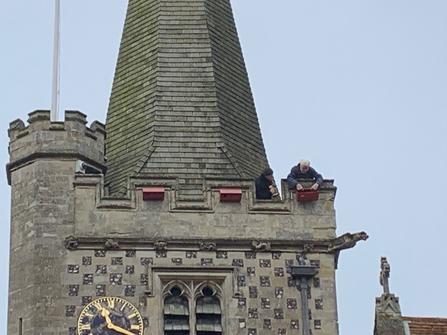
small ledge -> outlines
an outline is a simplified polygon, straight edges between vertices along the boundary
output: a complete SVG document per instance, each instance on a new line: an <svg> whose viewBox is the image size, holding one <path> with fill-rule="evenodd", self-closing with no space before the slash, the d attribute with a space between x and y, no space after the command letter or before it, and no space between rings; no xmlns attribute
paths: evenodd
<svg viewBox="0 0 447 335"><path fill-rule="evenodd" d="M255 213L258 212L267 213L290 214L292 210L291 203L290 201L278 200L280 201L266 200L255 200L255 194L251 194L249 197L249 204L248 208L249 212Z"/></svg>

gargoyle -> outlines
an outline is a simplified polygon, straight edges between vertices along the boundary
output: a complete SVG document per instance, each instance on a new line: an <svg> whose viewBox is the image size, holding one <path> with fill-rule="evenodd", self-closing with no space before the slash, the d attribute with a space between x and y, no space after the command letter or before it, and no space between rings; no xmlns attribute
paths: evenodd
<svg viewBox="0 0 447 335"><path fill-rule="evenodd" d="M366 240L370 237L364 232L360 232L352 234L350 233L346 233L340 236L333 240L331 244L329 244L328 249L328 251L338 251L351 248L355 246L358 241L362 240Z"/></svg>

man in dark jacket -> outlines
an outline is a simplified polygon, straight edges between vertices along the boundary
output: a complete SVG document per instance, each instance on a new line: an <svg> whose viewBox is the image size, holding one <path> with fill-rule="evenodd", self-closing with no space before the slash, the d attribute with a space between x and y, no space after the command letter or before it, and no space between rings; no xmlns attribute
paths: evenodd
<svg viewBox="0 0 447 335"><path fill-rule="evenodd" d="M292 189L302 190L303 188L299 181L303 179L313 179L315 182L311 187L312 190L316 190L320 187L323 182L323 178L321 174L320 174L314 169L310 165L309 160L305 159L301 159L299 164L291 169L291 171L287 177L287 180L289 188Z"/></svg>
<svg viewBox="0 0 447 335"><path fill-rule="evenodd" d="M270 168L266 168L259 177L255 180L256 192L256 199L272 199L273 194L277 195L278 193L277 189L276 188L273 183L273 170Z"/></svg>

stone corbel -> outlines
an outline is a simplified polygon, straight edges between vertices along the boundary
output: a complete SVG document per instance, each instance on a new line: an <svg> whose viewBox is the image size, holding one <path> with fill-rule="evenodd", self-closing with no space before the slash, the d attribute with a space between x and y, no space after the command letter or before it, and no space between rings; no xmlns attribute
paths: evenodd
<svg viewBox="0 0 447 335"><path fill-rule="evenodd" d="M207 251L211 251L216 250L216 246L217 247L215 242L199 242L199 250Z"/></svg>
<svg viewBox="0 0 447 335"><path fill-rule="evenodd" d="M305 252L309 252L313 250L314 248L314 244L308 243L310 244L304 244L304 250Z"/></svg>
<svg viewBox="0 0 447 335"><path fill-rule="evenodd" d="M271 246L270 242L264 241L258 241L254 240L253 242L252 240L252 249L255 251L269 251L271 250Z"/></svg>
<svg viewBox="0 0 447 335"><path fill-rule="evenodd" d="M104 245L105 249L119 249L119 243L116 241L112 239L107 239Z"/></svg>
<svg viewBox="0 0 447 335"><path fill-rule="evenodd" d="M157 250L166 250L167 246L167 242L163 241L155 241L154 244L154 248Z"/></svg>

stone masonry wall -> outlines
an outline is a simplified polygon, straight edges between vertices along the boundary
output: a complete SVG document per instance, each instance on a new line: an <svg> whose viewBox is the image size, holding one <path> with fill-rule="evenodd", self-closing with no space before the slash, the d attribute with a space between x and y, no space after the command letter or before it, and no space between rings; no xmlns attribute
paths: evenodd
<svg viewBox="0 0 447 335"><path fill-rule="evenodd" d="M104 296L117 296L125 298L139 308L147 330L144 334L163 334L163 307L162 291L166 284L159 273L172 274L178 282L188 282L196 278L204 278L214 271L218 273L229 273L227 285L221 285L224 290L224 295L221 302L224 316L223 321L225 334L301 334L302 329L300 293L289 273L290 266L297 265L297 258L300 254L289 252L236 252L214 251L154 251L129 249L125 250L78 250L70 252L65 262L65 273L62 277L62 282L67 328L64 333L74 335L78 315L85 305L96 298ZM319 274L310 280L309 299L309 313L310 323L313 334L330 335L337 334L337 319L333 259L331 255L307 254L308 262L319 267Z"/></svg>

